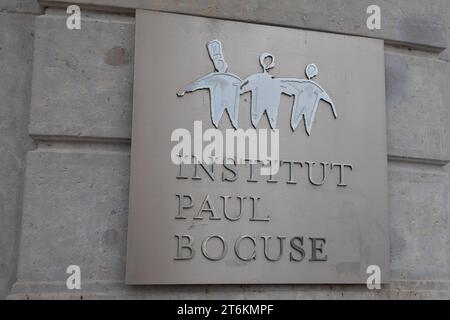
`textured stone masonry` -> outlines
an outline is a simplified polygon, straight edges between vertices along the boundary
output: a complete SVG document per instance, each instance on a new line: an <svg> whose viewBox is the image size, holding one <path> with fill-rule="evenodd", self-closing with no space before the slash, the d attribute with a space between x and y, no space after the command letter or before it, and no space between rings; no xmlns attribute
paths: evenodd
<svg viewBox="0 0 450 320"><path fill-rule="evenodd" d="M450 205L449 198L450 123L448 50L443 51L449 39L447 1L381 1L383 30L371 33L360 22L368 1L283 1L276 7L269 1L206 1L86 0L68 1L93 5L101 11L83 10L82 33L65 29L65 10L54 8L53 0L40 2L52 6L44 11L32 0L8 0L0 5L0 69L1 125L0 150L2 154L0 193L2 223L0 227L0 298L18 299L31 298L242 298L266 299L289 298L307 299L316 298L450 298ZM385 60L389 166L389 193L392 283L377 292L368 291L363 285L330 286L325 285L129 286L124 285L128 203L129 155L132 103L134 39L134 15L124 7L139 7L216 17L381 38L386 40ZM79 264L82 271L82 291L66 290L66 269L69 264ZM122 6L121 13L115 12L115 6Z"/></svg>
<svg viewBox="0 0 450 320"><path fill-rule="evenodd" d="M11 13L6 14L0 10L0 160L0 292L0 299L6 296L15 280L17 264L17 254L19 239L22 193L24 175L26 151L33 149L33 142L27 133L30 103L30 93L32 73L32 64L34 33L34 16L30 15Z"/></svg>
<svg viewBox="0 0 450 320"><path fill-rule="evenodd" d="M244 21L293 27L381 38L393 43L401 43L419 47L425 47L429 50L441 50L446 47L446 18L447 0L424 1L420 0L399 0L395 1L383 0L377 2L382 11L382 30L369 31L366 26L366 8L374 2L367 0L314 0L284 0L280 1L264 0L205 0L65 0L52 1L46 0L41 2L46 5L52 5L60 3L79 3L89 7L108 6L115 9L130 11L134 8L146 9Z"/></svg>

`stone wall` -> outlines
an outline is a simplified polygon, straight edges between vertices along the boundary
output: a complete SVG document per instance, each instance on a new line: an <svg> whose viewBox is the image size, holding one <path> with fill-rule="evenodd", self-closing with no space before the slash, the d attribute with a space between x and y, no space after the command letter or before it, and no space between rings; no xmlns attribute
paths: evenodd
<svg viewBox="0 0 450 320"><path fill-rule="evenodd" d="M33 148L33 142L28 133L28 121L30 105L30 99L34 38L34 17L42 11L36 1L14 1L8 0L0 2L0 160L0 295L0 299L5 298L15 280L17 264L17 256L20 234L20 219L22 208L22 194L26 152Z"/></svg>
<svg viewBox="0 0 450 320"><path fill-rule="evenodd" d="M0 8L0 58L0 93L2 97L0 149L9 161L2 161L0 189L2 203L0 295L13 299L36 298L205 298L449 298L450 284L449 166L450 154L449 70L450 52L446 49L449 38L449 8L446 0L427 1L411 0L379 1L382 11L382 31L368 31L365 25L365 11L369 1L343 0L330 1L285 0L276 6L270 1L203 1L89 0L67 1L84 4L81 30L68 30L65 26L67 16L60 2L42 1L45 12L33 1L8 0ZM133 7L184 13L380 38L385 40L387 121L388 127L389 187L391 254L391 283L376 291L368 291L364 285L263 285L191 286L124 286L129 174L129 153L133 80L134 18ZM80 265L82 273L82 290L69 291L65 285L67 265ZM17 228L21 216L21 232Z"/></svg>

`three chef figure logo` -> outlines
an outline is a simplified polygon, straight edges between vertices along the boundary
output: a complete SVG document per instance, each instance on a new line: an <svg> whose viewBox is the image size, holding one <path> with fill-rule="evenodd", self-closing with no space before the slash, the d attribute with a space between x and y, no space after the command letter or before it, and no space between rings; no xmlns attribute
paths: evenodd
<svg viewBox="0 0 450 320"><path fill-rule="evenodd" d="M269 53L262 53L259 59L263 72L252 75L243 80L228 71L228 67L223 54L221 41L213 40L207 43L208 52L216 70L190 83L176 93L180 97L187 93L202 89L209 89L212 121L216 129L225 110L228 114L234 129L238 128L239 103L241 94L251 91L251 124L256 128L263 114L266 113L272 130L276 128L281 95L283 94L294 97L293 107L291 115L291 129L295 130L303 118L307 134L310 135L316 112L320 100L324 101L331 106L334 117L338 117L332 100L321 86L312 80L318 73L318 67L314 64L308 64L305 71L307 79L285 78L277 78L269 74L268 70L275 66L275 57Z"/></svg>

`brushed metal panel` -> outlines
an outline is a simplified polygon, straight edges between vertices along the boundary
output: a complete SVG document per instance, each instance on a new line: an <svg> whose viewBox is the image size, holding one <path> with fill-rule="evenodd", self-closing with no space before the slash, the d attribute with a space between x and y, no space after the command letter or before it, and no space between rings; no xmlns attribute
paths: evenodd
<svg viewBox="0 0 450 320"><path fill-rule="evenodd" d="M131 162L130 200L126 283L132 284L307 283L366 283L366 267L375 264L381 267L382 282L389 281L389 250L387 194L387 165L383 42L379 40L165 13L138 10L136 18L136 45ZM283 165L276 177L277 183L268 183L269 176L254 176L255 182L249 182L249 166L239 166L236 182L224 181L221 174L231 174L219 165L215 169L215 181L200 171L201 180L176 178L180 168L171 162L170 155L174 143L170 140L172 131L177 128L192 130L194 121L202 120L204 130L215 127L211 120L209 95L207 90L199 90L180 97L176 94L182 86L214 70L205 44L214 39L221 40L229 71L243 79L261 71L260 53L269 52L276 57L276 66L269 71L273 76L281 78L304 78L306 65L313 63L321 70L314 79L324 88L333 100L337 113L336 119L328 103L322 101L318 106L311 135L305 133L303 121L294 132L291 127L292 97L282 96L278 114L277 127L280 133L280 159L302 162L303 167L294 165L296 184L289 180L289 165ZM250 93L240 95L239 127L245 129L252 127L250 115ZM192 259L177 261L177 239L192 240L195 253ZM227 197L231 215L237 212L240 197L246 197L242 217L234 222L223 215L223 197ZM216 210L214 218L194 219L207 195ZM193 199L193 208L183 211L184 219L178 219L178 199L187 194ZM320 162L327 163L327 177L322 185L314 185L307 177L310 166L315 180L320 180ZM353 170L346 170L346 187L339 185L339 170L330 163L352 164ZM252 198L259 198L257 216L269 217L271 221L252 221ZM290 240L295 237L302 237L304 257L300 262L301 251L293 248ZM223 116L217 126L221 130L234 128L228 117ZM270 129L268 118L264 114L257 127ZM279 241L284 241L283 256L276 262L279 245ZM235 250L236 241L241 247L241 255L251 259L238 259ZM206 247L210 260L202 252L202 242L212 236ZM226 243L227 253L221 258L221 241ZM268 252L264 252L264 243L269 245ZM323 247L323 252L312 247ZM298 238L293 244L301 244Z"/></svg>

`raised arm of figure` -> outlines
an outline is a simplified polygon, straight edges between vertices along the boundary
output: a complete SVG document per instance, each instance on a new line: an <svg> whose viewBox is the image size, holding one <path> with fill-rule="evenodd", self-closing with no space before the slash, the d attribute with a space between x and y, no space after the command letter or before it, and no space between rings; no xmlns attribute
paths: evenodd
<svg viewBox="0 0 450 320"><path fill-rule="evenodd" d="M210 85L209 78L210 78L212 74L210 74L203 77L188 84L182 88L177 92L177 96L181 97L185 95L184 94L188 92L192 92L201 89L210 89Z"/></svg>

